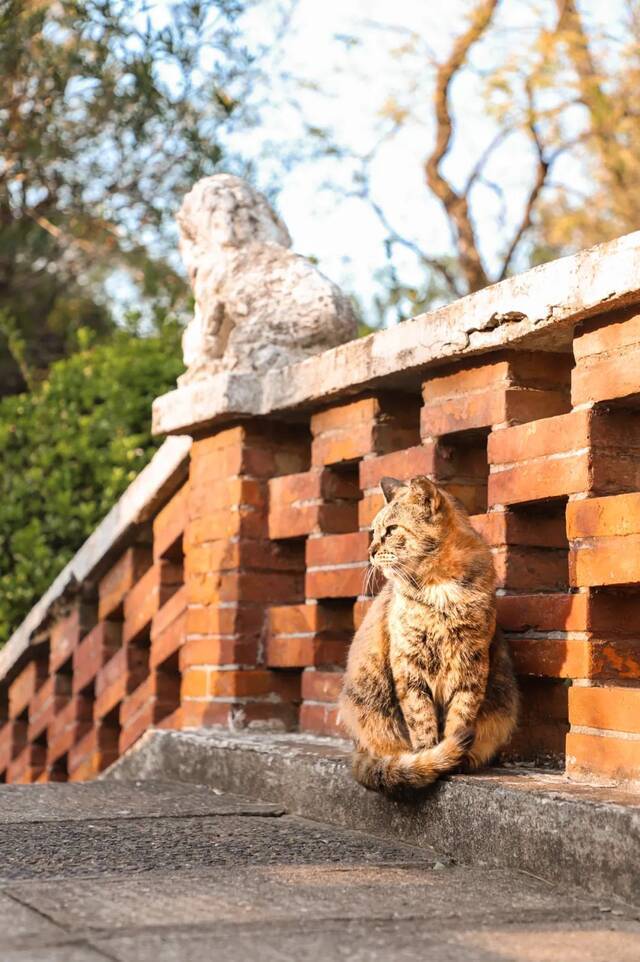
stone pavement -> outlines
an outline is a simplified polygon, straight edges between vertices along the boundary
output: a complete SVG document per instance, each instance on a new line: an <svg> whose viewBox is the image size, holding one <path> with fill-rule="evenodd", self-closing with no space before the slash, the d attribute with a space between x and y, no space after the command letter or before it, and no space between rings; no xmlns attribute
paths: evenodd
<svg viewBox="0 0 640 962"><path fill-rule="evenodd" d="M467 962L636 962L640 957L640 912L627 904L565 891L531 875L511 870L460 865L434 851L290 815L278 804L251 801L192 784L106 781L85 785L8 786L0 788L0 959L4 962L170 962L245 959L269 962L316 960Z"/></svg>

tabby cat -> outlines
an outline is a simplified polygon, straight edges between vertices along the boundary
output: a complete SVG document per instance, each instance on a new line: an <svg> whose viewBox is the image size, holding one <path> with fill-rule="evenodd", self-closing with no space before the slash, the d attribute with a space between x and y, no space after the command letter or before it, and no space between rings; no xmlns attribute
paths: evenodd
<svg viewBox="0 0 640 962"><path fill-rule="evenodd" d="M462 767L470 771L490 762L510 738L517 721L519 699L508 648L496 627L495 576L489 547L471 525L467 513L455 499L423 475L406 483L387 477L381 483L386 503L374 519L370 558L373 567L386 575L387 583L372 604L351 645L339 711L342 723L354 741L353 774L365 787L391 794L426 786L442 774Z"/></svg>

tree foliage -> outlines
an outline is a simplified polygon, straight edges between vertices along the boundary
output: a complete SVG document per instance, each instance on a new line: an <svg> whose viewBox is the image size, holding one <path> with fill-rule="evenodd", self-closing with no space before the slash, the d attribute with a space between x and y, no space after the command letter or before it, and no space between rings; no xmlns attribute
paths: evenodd
<svg viewBox="0 0 640 962"><path fill-rule="evenodd" d="M0 637L4 641L154 453L159 442L150 437L150 415L152 398L173 387L181 369L178 326L168 325L162 335L144 338L120 331L106 343L78 351L73 357L53 363L49 377L31 392L0 399ZM91 339L87 329L80 334L81 342Z"/></svg>
<svg viewBox="0 0 640 962"><path fill-rule="evenodd" d="M119 288L131 287L133 304L144 305L150 322L183 305L187 292L182 276L174 268L173 213L183 194L199 177L214 172L223 155L222 138L231 125L252 123L246 104L258 76L257 49L246 48L237 23L251 0L188 0L165 7L151 20L140 0L7 0L0 7L0 346L0 395L36 382L52 360L72 350L76 330L86 326L103 335L114 326L105 281L117 272Z"/></svg>
<svg viewBox="0 0 640 962"><path fill-rule="evenodd" d="M363 21L362 30L348 39L351 50L365 49L373 35L387 37L392 57L402 66L401 79L380 104L376 144L362 155L340 147L342 166L348 156L356 160L351 186L339 190L368 204L385 235L386 263L378 278L385 293L376 304L381 319L404 318L434 304L460 297L531 266L640 228L640 5L637 0L597 5L578 0L468 0L465 17L450 24L448 49L435 53L429 34L397 21ZM424 141L423 186L446 228L447 243L433 242L429 222L412 234L394 221L380 192L379 157L389 145L401 138L407 129ZM469 128L484 130L484 140L466 135Z"/></svg>

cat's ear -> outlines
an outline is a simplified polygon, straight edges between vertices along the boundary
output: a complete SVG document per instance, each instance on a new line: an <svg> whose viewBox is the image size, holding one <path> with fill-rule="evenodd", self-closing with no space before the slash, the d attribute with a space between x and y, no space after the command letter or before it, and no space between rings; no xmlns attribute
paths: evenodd
<svg viewBox="0 0 640 962"><path fill-rule="evenodd" d="M406 487L406 483L397 479L390 477L383 477L380 482L382 490L386 503L389 503L400 488Z"/></svg>
<svg viewBox="0 0 640 962"><path fill-rule="evenodd" d="M432 513L437 512L442 504L442 496L440 491L434 482L430 480L427 476L422 475L413 478L410 483L412 490L414 490L424 504L429 507Z"/></svg>

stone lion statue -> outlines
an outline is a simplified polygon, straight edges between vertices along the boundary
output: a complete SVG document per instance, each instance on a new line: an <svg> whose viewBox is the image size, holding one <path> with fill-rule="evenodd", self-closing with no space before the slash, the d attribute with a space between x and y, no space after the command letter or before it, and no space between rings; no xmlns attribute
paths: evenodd
<svg viewBox="0 0 640 962"><path fill-rule="evenodd" d="M183 353L187 371L180 380L181 385L221 371L260 372L292 363L357 337L357 322L352 307L341 291L305 258L290 251L291 239L286 227L263 196L242 179L225 173L201 179L186 196L178 215L180 249L195 296L195 312L183 335Z"/></svg>

